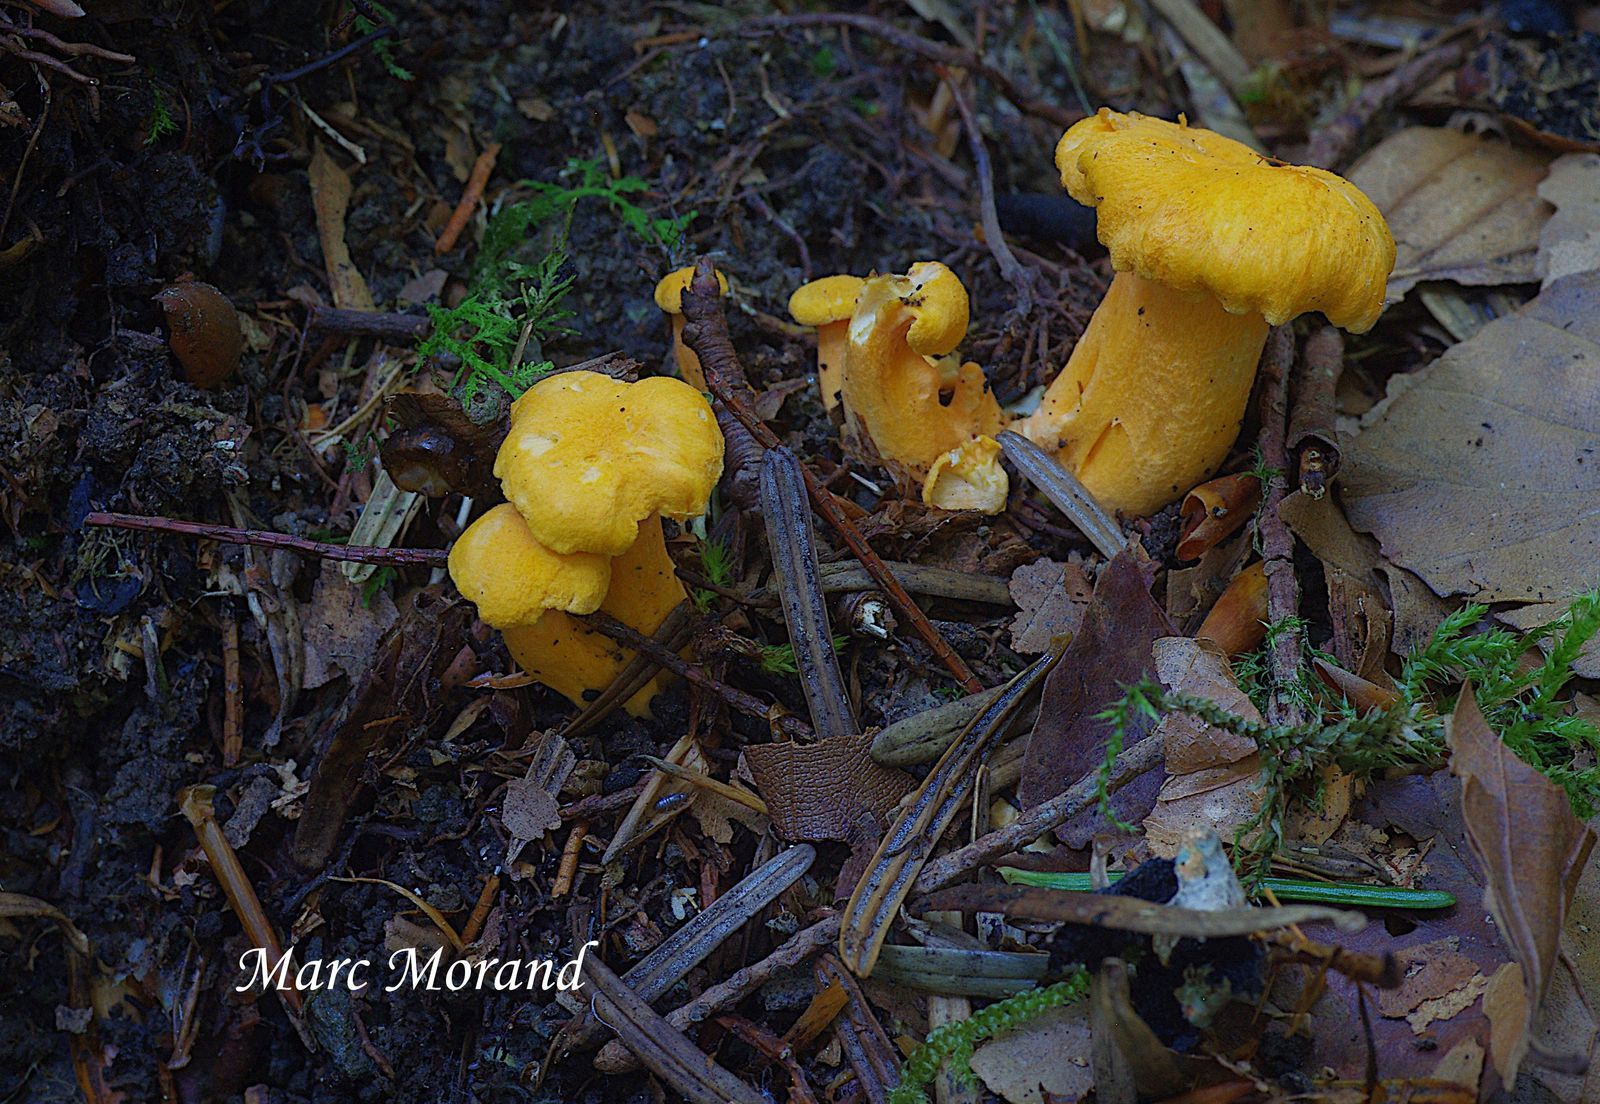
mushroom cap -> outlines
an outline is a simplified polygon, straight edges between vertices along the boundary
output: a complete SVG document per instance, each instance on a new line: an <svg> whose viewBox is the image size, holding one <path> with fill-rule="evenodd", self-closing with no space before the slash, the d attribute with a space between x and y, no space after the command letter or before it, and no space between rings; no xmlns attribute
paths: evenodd
<svg viewBox="0 0 1600 1104"><path fill-rule="evenodd" d="M940 456L933 464L923 484L922 497L925 504L948 510L972 510L991 516L1005 510L1009 492L1008 474L1000 463L1001 447L993 437L981 435Z"/></svg>
<svg viewBox="0 0 1600 1104"><path fill-rule="evenodd" d="M654 298L656 304L663 312L673 315L681 314L681 295L692 281L695 270L693 265L675 270L660 280L655 287ZM728 289L727 281L720 270L715 270L720 292L726 296Z"/></svg>
<svg viewBox="0 0 1600 1104"><path fill-rule="evenodd" d="M606 557L589 553L558 554L536 540L513 505L503 502L479 517L454 543L448 559L449 573L461 593L476 605L481 620L497 628L531 624L551 609L580 614L594 613L606 597L611 579L611 565Z"/></svg>
<svg viewBox="0 0 1600 1104"><path fill-rule="evenodd" d="M905 275L890 274L874 276L863 281L856 300L856 308L852 316L850 334L852 343L865 343L868 333L888 319L909 316L911 320L905 335L906 344L915 352L927 357L940 357L953 351L965 335L969 320L969 298L965 287L953 271L940 262L923 261L913 264Z"/></svg>
<svg viewBox="0 0 1600 1104"><path fill-rule="evenodd" d="M850 275L835 275L814 280L795 290L789 299L788 310L796 322L805 326L820 326L849 319L853 312L858 294L865 282L862 278Z"/></svg>
<svg viewBox="0 0 1600 1104"><path fill-rule="evenodd" d="M1321 311L1333 324L1357 333L1371 328L1381 311L1387 277L1395 262L1395 244L1381 212L1354 184L1321 169L1275 163L1240 143L1199 127L1105 109L1069 127L1057 146L1056 161L1064 188L1078 201L1098 208L1098 237L1108 247L1114 267L1182 291L1209 291L1232 313L1260 312L1274 326L1307 311Z"/></svg>
<svg viewBox="0 0 1600 1104"><path fill-rule="evenodd" d="M614 557L630 549L639 534L639 523L655 513L683 520L701 514L722 470L724 441L704 395L679 379L655 376L629 384L599 373L576 371L549 376L531 388L511 406L511 429L497 456L494 473L536 539L558 553L591 552Z"/></svg>

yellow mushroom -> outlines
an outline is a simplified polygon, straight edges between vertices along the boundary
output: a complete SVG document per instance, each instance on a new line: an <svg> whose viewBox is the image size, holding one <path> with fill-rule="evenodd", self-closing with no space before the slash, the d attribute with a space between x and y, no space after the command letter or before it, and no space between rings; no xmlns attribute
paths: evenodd
<svg viewBox="0 0 1600 1104"><path fill-rule="evenodd" d="M538 383L512 405L510 431L497 456L494 470L510 503L489 512L464 534L451 556L451 572L463 594L479 603L480 617L505 631L508 648L526 671L579 704L606 687L632 655L570 615L601 610L649 636L687 595L667 554L660 518L686 519L703 513L722 468L723 440L706 399L685 382L660 376L629 384L595 372L559 373ZM541 605L524 594L529 551L560 562L569 573L581 565L592 575L598 564L605 577L597 592L585 589L582 601ZM653 683L629 700L630 712L646 713Z"/></svg>
<svg viewBox="0 0 1600 1104"><path fill-rule="evenodd" d="M623 662L618 648L608 639L585 628L572 614L588 614L602 608L611 587L615 561L592 553L557 554L535 539L515 507L507 502L494 507L475 521L455 542L449 556L449 572L461 594L475 604L481 621L504 632L509 650L526 673L581 705L585 689L606 685Z"/></svg>
<svg viewBox="0 0 1600 1104"><path fill-rule="evenodd" d="M963 445L940 456L932 466L922 488L923 503L947 510L972 510L991 515L1001 513L1006 507L1010 480L1000 463L1001 447L993 437L985 435L974 438Z"/></svg>
<svg viewBox="0 0 1600 1104"><path fill-rule="evenodd" d="M685 323L681 308L681 294L693 279L694 267L686 267L676 270L660 280L656 286L654 296L656 306L671 317L675 361L682 379L698 391L707 391L698 356L683 343L682 336ZM716 274L722 295L727 295L728 283L720 270Z"/></svg>
<svg viewBox="0 0 1600 1104"><path fill-rule="evenodd" d="M890 470L921 484L940 456L965 445L975 437L998 433L1002 415L980 367L951 355L968 329L968 296L956 274L939 262L918 262L904 275L878 275L863 281L849 325L844 375L841 392L847 424L858 437L869 440Z"/></svg>
<svg viewBox="0 0 1600 1104"><path fill-rule="evenodd" d="M558 609L548 611L534 622L502 627L508 650L524 671L581 707L612 682L634 655L578 618ZM607 560L609 585L599 610L649 635L653 633L686 595L674 572L659 522L641 527L639 537L624 555ZM636 716L648 715L650 702L666 677L658 675L625 702L626 710Z"/></svg>
<svg viewBox="0 0 1600 1104"><path fill-rule="evenodd" d="M1098 233L1118 274L1066 365L1047 390L1038 411L1011 427L1055 454L1107 508L1130 515L1147 514L1176 499L1216 470L1237 437L1268 328L1308 311L1321 311L1334 325L1362 333L1376 322L1396 247L1380 212L1354 185L1327 171L1272 162L1237 142L1197 127L1103 109L1066 131L1055 152L1063 186L1075 199L1098 208Z"/></svg>
<svg viewBox="0 0 1600 1104"><path fill-rule="evenodd" d="M848 329L858 293L865 282L862 278L848 275L836 275L815 280L801 286L790 296L788 309L797 323L817 330L817 381L825 409L831 412L839 405L844 362L848 340Z"/></svg>

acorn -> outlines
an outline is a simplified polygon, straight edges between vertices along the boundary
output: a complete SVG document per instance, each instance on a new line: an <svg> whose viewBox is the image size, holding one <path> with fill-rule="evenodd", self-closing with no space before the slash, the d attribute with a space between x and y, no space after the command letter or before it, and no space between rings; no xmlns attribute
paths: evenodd
<svg viewBox="0 0 1600 1104"><path fill-rule="evenodd" d="M199 388L213 389L226 383L236 372L243 349L243 334L237 312L227 297L212 285L195 280L182 280L161 290L155 297L164 310L169 333L169 345L182 367L186 381Z"/></svg>

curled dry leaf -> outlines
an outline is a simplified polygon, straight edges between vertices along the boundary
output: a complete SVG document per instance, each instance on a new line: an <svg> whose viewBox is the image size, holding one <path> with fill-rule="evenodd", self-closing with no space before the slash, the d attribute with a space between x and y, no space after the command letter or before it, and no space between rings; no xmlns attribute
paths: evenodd
<svg viewBox="0 0 1600 1104"><path fill-rule="evenodd" d="M1102 761L1109 730L1096 716L1122 694L1122 687L1154 673L1151 649L1158 638L1172 634L1165 615L1151 597L1145 563L1132 551L1121 551L1103 568L1079 629L1045 684L1039 713L1025 757L1017 796L1024 809L1045 802L1066 790ZM1142 819L1152 808L1162 772L1152 771L1148 779L1135 782L1112 800L1118 815L1127 822ZM1074 818L1057 831L1066 843L1083 847L1105 821L1097 811ZM1129 746L1145 738L1145 732L1129 731Z"/></svg>
<svg viewBox="0 0 1600 1104"><path fill-rule="evenodd" d="M1529 1033L1557 965L1566 913L1596 838L1593 830L1577 820L1562 789L1517 757L1486 724L1469 690L1463 690L1450 725L1451 769L1461 779L1463 816L1468 841L1486 876L1485 902L1515 956L1523 998L1519 1003L1512 994L1497 994L1491 980L1492 1002L1486 997L1485 1007L1494 1023L1489 1056L1507 1086L1511 1084L1528 1045ZM1519 1021L1508 1026L1499 1021L1509 1018ZM1502 982L1512 975L1496 971Z"/></svg>
<svg viewBox="0 0 1600 1104"><path fill-rule="evenodd" d="M1412 127L1396 132L1363 157L1346 175L1383 211L1397 244L1397 257L1386 297L1396 302L1421 280L1451 280L1471 286L1532 282L1539 234L1551 208L1534 193L1550 159L1544 155L1449 128Z"/></svg>
<svg viewBox="0 0 1600 1104"><path fill-rule="evenodd" d="M1516 314L1495 321L1423 369L1391 382L1390 395L1364 419L1364 428L1345 449L1344 500L1351 524L1376 536L1387 559L1418 574L1438 595L1462 594L1483 601L1544 602L1562 599L1591 586L1600 540L1600 340L1600 272L1561 279Z"/></svg>
<svg viewBox="0 0 1600 1104"><path fill-rule="evenodd" d="M1600 153L1575 153L1564 155L1553 162L1545 179L1538 187L1538 195L1556 208L1540 232L1536 272L1546 288L1562 276L1600 269Z"/></svg>
<svg viewBox="0 0 1600 1104"><path fill-rule="evenodd" d="M1155 731L1163 739L1168 776L1160 789L1155 807L1143 822L1152 853L1168 859L1175 856L1187 832L1209 828L1227 840L1258 811L1262 793L1254 783L1261 764L1254 741L1208 724L1184 713L1166 715ZM1226 659L1200 640L1169 636L1156 641L1152 652L1157 676L1168 689L1209 699L1236 715L1261 724L1261 714L1236 683Z"/></svg>

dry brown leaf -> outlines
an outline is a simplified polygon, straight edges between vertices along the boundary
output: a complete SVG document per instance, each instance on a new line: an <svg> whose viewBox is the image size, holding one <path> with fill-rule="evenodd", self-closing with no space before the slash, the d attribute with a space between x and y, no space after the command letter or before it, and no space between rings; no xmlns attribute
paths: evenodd
<svg viewBox="0 0 1600 1104"><path fill-rule="evenodd" d="M1010 625L1013 650L1023 654L1038 655L1049 650L1052 637L1065 633L1075 633L1082 622L1084 609L1093 593L1092 585L1079 564L1043 560L1020 566L1014 571L1008 585L1009 592L1019 611Z"/></svg>
<svg viewBox="0 0 1600 1104"><path fill-rule="evenodd" d="M1418 574L1439 595L1464 594L1483 601L1545 602L1564 598L1592 586L1595 562L1600 556L1600 272L1564 278L1512 316L1497 320L1426 367L1391 384L1390 395L1364 419L1365 428L1345 449L1344 501L1351 524L1377 536L1387 559Z"/></svg>
<svg viewBox="0 0 1600 1104"><path fill-rule="evenodd" d="M1552 208L1534 193L1547 168L1548 156L1453 129L1412 127L1391 135L1361 159L1347 175L1384 213L1397 244L1397 260L1386 291L1389 301L1398 301L1420 280L1452 280L1469 286L1533 282L1539 233Z"/></svg>
<svg viewBox="0 0 1600 1104"><path fill-rule="evenodd" d="M1569 909L1563 939L1564 963L1571 967L1555 972L1538 1019L1537 1038L1543 1041L1541 1049L1563 1048L1590 1058L1587 1070L1538 1070L1533 1072L1562 1100L1600 1100L1600 1062L1593 1061L1600 1021L1591 1002L1600 997L1600 863L1589 863L1579 881Z"/></svg>
<svg viewBox="0 0 1600 1104"><path fill-rule="evenodd" d="M1254 741L1180 713L1173 713L1162 719L1155 733L1164 740L1165 765L1170 776L1162 786L1154 809L1142 822L1152 851L1161 858L1175 856L1188 830L1211 829L1227 840L1258 811L1262 792L1254 783L1261 766ZM1209 699L1235 715L1257 723L1263 721L1257 708L1237 685L1226 658L1196 639L1169 636L1154 642L1153 661L1157 677L1168 689Z"/></svg>
<svg viewBox="0 0 1600 1104"><path fill-rule="evenodd" d="M1480 973L1476 963L1456 949L1458 941L1452 937L1411 946L1395 955L1403 980L1396 989L1381 990L1376 994L1380 1015L1392 1018L1404 1018L1428 1001L1460 988Z"/></svg>
<svg viewBox="0 0 1600 1104"><path fill-rule="evenodd" d="M303 688L308 690L323 686L341 672L354 679L371 665L382 638L400 617L387 591L378 590L369 601L363 595L362 588L346 580L332 561L324 561L309 604L302 608L300 616L304 650Z"/></svg>
<svg viewBox="0 0 1600 1104"><path fill-rule="evenodd" d="M1564 791L1531 766L1517 758L1483 719L1471 692L1463 691L1450 725L1451 769L1462 781L1462 815L1469 843L1486 876L1485 903L1518 961L1521 1003L1505 992L1505 971L1497 971L1484 1000L1493 1027L1489 1055L1504 1084L1512 1084L1527 1046L1532 1019L1542 1002L1557 963L1566 913L1594 843L1596 834L1574 816Z"/></svg>
<svg viewBox="0 0 1600 1104"><path fill-rule="evenodd" d="M524 777L509 782L502 806L502 822L510 838L505 865L515 870L515 861L527 843L539 840L562 824L558 809L558 793L576 765L576 755L564 739L554 731L547 731L541 736Z"/></svg>
<svg viewBox="0 0 1600 1104"><path fill-rule="evenodd" d="M352 187L348 174L342 169L318 142L314 142L313 155L307 168L319 237L334 304L341 309L375 310L375 304L364 278L352 260L345 240L346 218Z"/></svg>
<svg viewBox="0 0 1600 1104"><path fill-rule="evenodd" d="M1571 153L1558 158L1551 165L1547 176L1538 188L1538 195L1556 208L1555 212L1541 230L1536 268L1545 288L1562 276L1600 269L1600 153Z"/></svg>
<svg viewBox="0 0 1600 1104"><path fill-rule="evenodd" d="M1047 1100L1072 1100L1080 1098L1095 1086L1087 1055L1091 1044L1087 1005L1083 1003L1050 1010L1026 1024L979 1047L970 1060L970 1066L990 1090L1013 1104L1043 1104Z"/></svg>
<svg viewBox="0 0 1600 1104"><path fill-rule="evenodd" d="M1018 798L1025 809L1055 797L1101 762L1109 728L1095 716L1122 694L1122 687L1153 673L1152 647L1158 638L1172 634L1170 624L1149 593L1147 565L1132 552L1124 550L1102 568L1081 627L1045 683L1038 716L1025 755ZM1120 819L1135 823L1150 812L1164 772L1158 769L1124 787L1111 801ZM1069 846L1081 847L1108 823L1097 810L1070 820L1056 832ZM1148 736L1145 727L1128 733L1129 746Z"/></svg>
<svg viewBox="0 0 1600 1104"><path fill-rule="evenodd" d="M862 843L862 831L881 831L891 811L915 784L910 774L880 765L870 756L871 736L848 735L808 744L780 742L747 746L743 754L778 835L789 841L841 840Z"/></svg>

